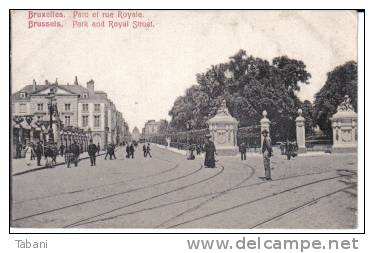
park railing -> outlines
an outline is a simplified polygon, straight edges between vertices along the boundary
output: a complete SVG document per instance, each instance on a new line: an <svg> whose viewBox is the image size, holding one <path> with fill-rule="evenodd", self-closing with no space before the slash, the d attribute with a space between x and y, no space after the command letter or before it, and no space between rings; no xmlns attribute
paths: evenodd
<svg viewBox="0 0 374 253"><path fill-rule="evenodd" d="M206 135L210 133L208 128L205 129L193 130L188 131L172 132L161 134L150 135L145 138L146 140L147 141L161 145L163 145L167 146L167 141L169 138L170 142L170 146L176 148L185 150L188 149L191 144L196 145L203 145L204 141Z"/></svg>
<svg viewBox="0 0 374 253"><path fill-rule="evenodd" d="M245 143L246 146L248 150L253 151L257 151L260 149L261 145L261 126L259 125L253 125L255 126L242 127L238 128L237 135L237 144L239 145L243 143Z"/></svg>

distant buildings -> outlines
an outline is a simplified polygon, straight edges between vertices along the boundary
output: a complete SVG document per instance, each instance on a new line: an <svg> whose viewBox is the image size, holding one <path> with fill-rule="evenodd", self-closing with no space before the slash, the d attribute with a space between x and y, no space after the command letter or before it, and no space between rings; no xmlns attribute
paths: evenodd
<svg viewBox="0 0 374 253"><path fill-rule="evenodd" d="M132 136L132 140L137 141L139 141L140 137L140 132L138 128L136 127L134 127L134 128L131 135Z"/></svg>
<svg viewBox="0 0 374 253"><path fill-rule="evenodd" d="M159 121L152 120L148 120L145 124L144 128L142 130L142 134L144 138L145 138L159 134L165 133L168 127L168 121L164 119L163 119Z"/></svg>
<svg viewBox="0 0 374 253"><path fill-rule="evenodd" d="M88 81L85 87L78 83L78 79L76 76L73 84L59 84L57 80L52 84L47 80L41 85L34 80L32 85L27 85L20 90L12 94L12 114L14 118L26 117L31 118L32 122L45 123L49 121L48 105L49 99L49 94L54 94L54 100L57 105L58 112L58 116L54 115L54 120L60 122L57 132L71 128L76 129L80 129L88 134L92 138L94 143L98 144L102 147L108 143L112 143L117 144L124 141L128 133L128 126L123 117L122 113L117 110L114 104L103 91L96 91L93 80ZM14 141L19 142L26 142L26 138L31 136L18 136L14 137ZM43 138L41 134L34 137ZM63 141L58 139L55 141Z"/></svg>

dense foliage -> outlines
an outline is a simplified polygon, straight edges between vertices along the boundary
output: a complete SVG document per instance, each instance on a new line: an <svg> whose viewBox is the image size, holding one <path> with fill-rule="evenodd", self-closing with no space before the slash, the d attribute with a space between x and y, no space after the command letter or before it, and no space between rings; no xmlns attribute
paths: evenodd
<svg viewBox="0 0 374 253"><path fill-rule="evenodd" d="M344 99L344 95L349 95L352 102L353 107L357 112L357 63L353 61L349 61L343 65L338 66L332 71L327 74L327 80L325 84L318 93L315 94L315 98L313 112L313 120L315 124L319 125L320 129L328 135L331 135L331 123L330 119L332 115L336 113L337 107Z"/></svg>
<svg viewBox="0 0 374 253"><path fill-rule="evenodd" d="M171 117L170 127L179 131L186 130L189 126L193 129L207 128L206 121L215 115L222 99L226 100L230 113L240 122L240 126L258 125L262 115L262 111L266 110L272 123L272 138L276 140L293 139L296 131L288 131L295 128L294 120L297 115L298 108L304 108L310 111L311 105L309 101L302 103L294 93L300 89L300 85L306 84L311 76L306 70L306 66L302 61L291 59L286 56L277 57L273 59L272 63L262 59L247 55L243 49L231 57L228 62L211 66L206 72L197 74L197 84L187 89L184 96L178 97L169 113ZM307 124L312 125L310 115Z"/></svg>

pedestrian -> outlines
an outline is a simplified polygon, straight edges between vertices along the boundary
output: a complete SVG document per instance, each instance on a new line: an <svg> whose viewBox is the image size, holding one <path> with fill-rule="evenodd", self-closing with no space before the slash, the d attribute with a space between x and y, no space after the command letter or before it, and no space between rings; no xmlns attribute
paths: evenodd
<svg viewBox="0 0 374 253"><path fill-rule="evenodd" d="M100 153L100 143L97 143L97 155L101 154Z"/></svg>
<svg viewBox="0 0 374 253"><path fill-rule="evenodd" d="M74 164L76 168L78 164L78 161L80 153L80 148L78 144L75 142L77 141L73 141L72 145L71 143L70 152L72 153L73 157L72 156L73 160Z"/></svg>
<svg viewBox="0 0 374 253"><path fill-rule="evenodd" d="M246 160L246 156L247 148L245 143L243 141L239 146L239 151L241 154L241 160Z"/></svg>
<svg viewBox="0 0 374 253"><path fill-rule="evenodd" d="M113 143L109 145L111 146L110 153L110 159L111 161L113 156L115 160L116 159L115 152L115 147Z"/></svg>
<svg viewBox="0 0 374 253"><path fill-rule="evenodd" d="M188 153L187 160L193 160L195 159L194 150L194 148L195 150L194 145L190 144L189 147Z"/></svg>
<svg viewBox="0 0 374 253"><path fill-rule="evenodd" d="M35 146L33 142L30 143L33 153L32 151L31 156L30 160L35 160Z"/></svg>
<svg viewBox="0 0 374 253"><path fill-rule="evenodd" d="M62 144L64 143L62 143L59 148L61 158L62 157L63 157L65 153L65 146Z"/></svg>
<svg viewBox="0 0 374 253"><path fill-rule="evenodd" d="M42 155L43 155L43 147L41 143L42 142L38 142L35 148L35 153L37 161L37 166L41 166L41 163L40 163Z"/></svg>
<svg viewBox="0 0 374 253"><path fill-rule="evenodd" d="M133 144L131 143L130 147L129 148L129 157L130 155L132 159L134 159L134 155L135 149Z"/></svg>
<svg viewBox="0 0 374 253"><path fill-rule="evenodd" d="M265 172L265 179L268 180L272 180L271 175L270 158L272 155L273 150L272 149L270 136L269 138L268 134L268 130L264 129L262 132L263 137L264 137L262 145L263 160Z"/></svg>
<svg viewBox="0 0 374 253"><path fill-rule="evenodd" d="M148 143L146 149L145 153L145 157L147 157L148 154L151 159L152 157L150 151L151 151L150 144L151 143Z"/></svg>
<svg viewBox="0 0 374 253"><path fill-rule="evenodd" d="M130 156L130 147L128 142L126 145L126 158L129 158Z"/></svg>
<svg viewBox="0 0 374 253"><path fill-rule="evenodd" d="M53 143L52 147L52 151L53 155L52 156L52 164L53 162L56 166L57 162L56 159L58 155L59 152L57 147L57 143Z"/></svg>
<svg viewBox="0 0 374 253"><path fill-rule="evenodd" d="M23 148L21 143L18 143L16 146L16 157L17 159L21 158L21 152Z"/></svg>
<svg viewBox="0 0 374 253"><path fill-rule="evenodd" d="M197 143L196 150L196 154L199 156L201 152L201 147L200 142L198 145Z"/></svg>
<svg viewBox="0 0 374 253"><path fill-rule="evenodd" d="M91 166L95 166L96 164L96 158L97 146L93 143L92 139L90 139L90 143L88 147L88 153L90 158Z"/></svg>
<svg viewBox="0 0 374 253"><path fill-rule="evenodd" d="M33 155L34 150L33 149L31 143L28 143L26 146L24 152L25 150L25 161L27 166L30 166L31 164L31 160L32 160L31 158Z"/></svg>
<svg viewBox="0 0 374 253"><path fill-rule="evenodd" d="M205 155L204 166L208 168L215 168L215 155L217 155L215 146L213 142L213 141L210 140L211 136L210 134L206 135L206 142L204 150L205 150Z"/></svg>
<svg viewBox="0 0 374 253"><path fill-rule="evenodd" d="M143 147L143 151L144 157L146 157L147 151L146 145L144 143Z"/></svg>
<svg viewBox="0 0 374 253"><path fill-rule="evenodd" d="M53 142L51 142L47 144L46 145L44 148L44 153L45 159L46 161L45 166L52 168L53 166L53 158L54 154L53 149Z"/></svg>

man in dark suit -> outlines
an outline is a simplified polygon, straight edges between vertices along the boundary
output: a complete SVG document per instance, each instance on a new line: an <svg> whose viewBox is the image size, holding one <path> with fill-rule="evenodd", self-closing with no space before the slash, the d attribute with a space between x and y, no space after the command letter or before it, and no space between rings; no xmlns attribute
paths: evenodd
<svg viewBox="0 0 374 253"><path fill-rule="evenodd" d="M35 152L37 160L37 166L41 166L40 162L41 160L41 158L43 154L43 147L41 143L42 142L38 142L38 143L35 148Z"/></svg>
<svg viewBox="0 0 374 253"><path fill-rule="evenodd" d="M73 155L73 159L75 167L77 167L78 163L78 161L80 153L80 148L78 144L77 145L76 141L73 141L73 144L72 142L70 150Z"/></svg>
<svg viewBox="0 0 374 253"><path fill-rule="evenodd" d="M247 150L246 145L244 142L240 144L239 147L239 151L241 154L241 160L246 160L246 152Z"/></svg>
<svg viewBox="0 0 374 253"><path fill-rule="evenodd" d="M132 142L129 148L129 158L131 155L132 160L134 157L134 151L135 153L134 144L133 146Z"/></svg>
<svg viewBox="0 0 374 253"><path fill-rule="evenodd" d="M91 166L95 166L96 164L96 158L97 146L93 143L92 139L90 139L90 143L88 147L88 153L90 158Z"/></svg>
<svg viewBox="0 0 374 253"><path fill-rule="evenodd" d="M265 176L266 180L272 180L271 175L270 158L272 155L273 150L272 149L270 136L269 138L268 134L268 130L264 129L262 132L263 137L264 137L262 145L263 160L265 171Z"/></svg>

